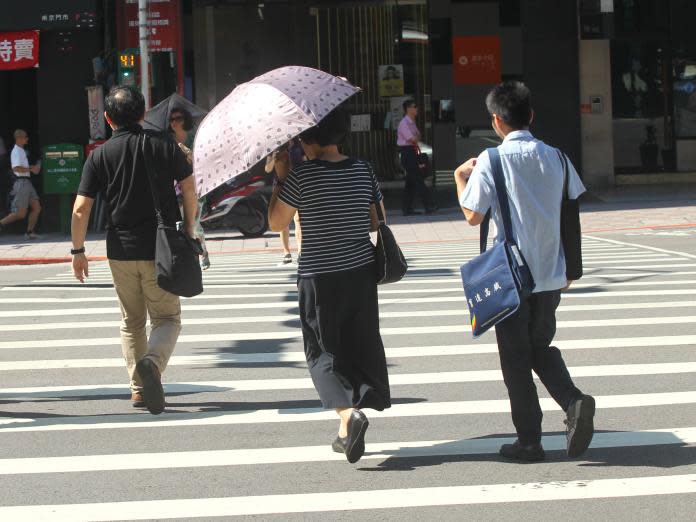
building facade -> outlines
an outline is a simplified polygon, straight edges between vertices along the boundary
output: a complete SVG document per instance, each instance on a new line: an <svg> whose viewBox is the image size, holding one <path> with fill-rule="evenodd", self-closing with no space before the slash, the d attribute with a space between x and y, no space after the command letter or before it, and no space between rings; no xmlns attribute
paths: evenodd
<svg viewBox="0 0 696 522"><path fill-rule="evenodd" d="M372 160L383 180L398 178L400 170L395 145L395 127L401 116L401 102L413 97L421 108L418 123L437 170L445 172L497 142L484 103L485 95L497 81L522 79L532 89L535 114L532 130L540 138L568 153L590 188L637 182L692 181L696 167L696 32L690 30L690 20L696 19L696 1L686 0L151 0L151 89L153 104L176 91L209 110L241 83L281 65L296 64L320 68L345 77L363 89L349 104L354 117L348 152ZM21 7L2 13L0 32L40 30L39 68L0 72L0 134L9 145L13 128L27 128L35 146L66 142L86 144L91 138L86 87L129 81L137 85L137 51L134 47L136 0L25 0ZM126 65L134 66L129 77Z"/></svg>

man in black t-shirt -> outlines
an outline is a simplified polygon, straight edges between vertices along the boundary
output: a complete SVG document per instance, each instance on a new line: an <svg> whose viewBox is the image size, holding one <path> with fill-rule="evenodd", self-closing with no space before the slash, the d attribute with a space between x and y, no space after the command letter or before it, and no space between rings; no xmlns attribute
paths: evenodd
<svg viewBox="0 0 696 522"><path fill-rule="evenodd" d="M194 221L197 210L197 197L190 165L176 143L165 135L144 131L139 123L144 117L145 108L142 93L127 87L114 87L105 99L105 118L114 131L112 137L90 155L85 163L72 217L73 269L75 277L82 282L88 277L88 264L84 244L90 214L95 198L102 193L107 210L107 256L122 314L121 344L130 378L133 407L147 407L152 414L162 413L165 404L161 376L172 353L181 328L179 297L160 289L155 280L155 243L157 220L152 194L151 181L158 195L164 223L171 225L181 219L174 189L174 182L179 182L184 199L184 218L186 233L195 238ZM150 181L143 154L148 154L157 168ZM148 340L146 332L146 321L149 313L152 331ZM147 136L145 152L142 148L143 135Z"/></svg>

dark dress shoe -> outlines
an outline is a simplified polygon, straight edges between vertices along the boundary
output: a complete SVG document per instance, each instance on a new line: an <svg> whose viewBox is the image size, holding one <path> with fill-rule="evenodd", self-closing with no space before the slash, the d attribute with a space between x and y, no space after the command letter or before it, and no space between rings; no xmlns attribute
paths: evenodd
<svg viewBox="0 0 696 522"><path fill-rule="evenodd" d="M502 457L522 462L541 462L545 460L545 453L541 444L537 443L529 444L526 445L517 440L512 444L505 444L501 446L499 453Z"/></svg>
<svg viewBox="0 0 696 522"><path fill-rule="evenodd" d="M144 408L146 407L142 394L139 392L132 392L131 399L133 408Z"/></svg>
<svg viewBox="0 0 696 522"><path fill-rule="evenodd" d="M136 369L142 381L143 385L142 393L145 405L150 413L156 415L162 413L165 407L165 400L163 388L161 382L161 378L160 371L152 360L148 358L144 358L136 364Z"/></svg>
<svg viewBox="0 0 696 522"><path fill-rule="evenodd" d="M344 453L349 463L355 463L363 456L365 449L364 436L369 423L367 418L360 410L354 410L348 422L348 433L346 437L337 437L332 444L333 451L339 453Z"/></svg>

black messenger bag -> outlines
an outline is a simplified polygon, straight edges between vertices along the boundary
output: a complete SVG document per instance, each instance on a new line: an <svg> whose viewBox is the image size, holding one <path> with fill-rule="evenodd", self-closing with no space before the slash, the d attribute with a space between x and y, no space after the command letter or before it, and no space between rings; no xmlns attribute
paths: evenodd
<svg viewBox="0 0 696 522"><path fill-rule="evenodd" d="M155 252L155 275L158 286L169 293L184 297L192 297L199 294L203 291L201 270L198 257L203 251L198 241L188 237L184 230L177 230L176 225L164 223L158 192L155 181L155 168L149 153L146 134L142 134L141 138L142 146L141 146L157 218L157 226Z"/></svg>

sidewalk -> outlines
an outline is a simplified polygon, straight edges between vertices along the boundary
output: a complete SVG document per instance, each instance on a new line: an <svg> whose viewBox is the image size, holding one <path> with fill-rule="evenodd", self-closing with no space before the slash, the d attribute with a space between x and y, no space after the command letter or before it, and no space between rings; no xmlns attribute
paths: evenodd
<svg viewBox="0 0 696 522"><path fill-rule="evenodd" d="M696 226L696 200L688 193L678 193L670 200L653 201L655 193L651 190L631 193L611 191L607 194L593 194L583 203L581 219L584 233L593 233L666 227ZM441 210L430 216L414 216L404 217L395 212L388 212L388 221L398 240L401 244L469 240L478 240L478 229L470 227L465 221L459 208ZM25 240L22 236L0 235L0 265L35 264L69 262L71 244L68 236L61 234L45 234L42 239L34 241ZM280 252L282 248L278 234L270 232L260 238L247 239L236 231L224 232L213 231L206 238L210 255L228 254L242 252ZM104 234L89 234L86 244L87 254L92 259L105 259L106 253ZM291 243L294 249L294 241L291 237Z"/></svg>

